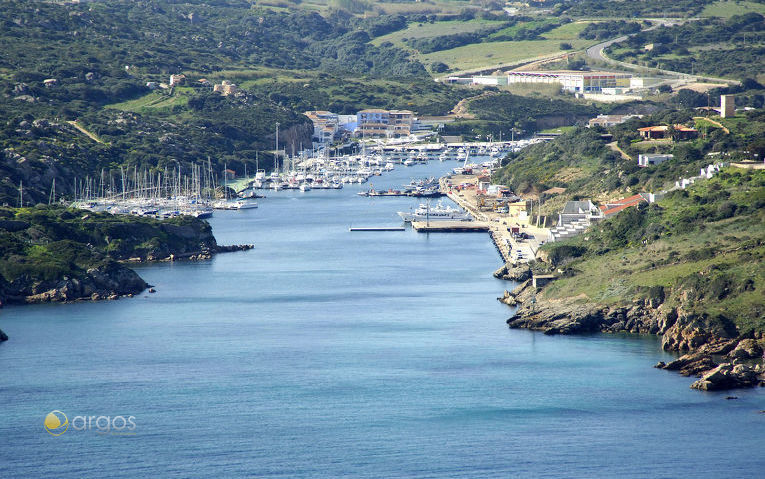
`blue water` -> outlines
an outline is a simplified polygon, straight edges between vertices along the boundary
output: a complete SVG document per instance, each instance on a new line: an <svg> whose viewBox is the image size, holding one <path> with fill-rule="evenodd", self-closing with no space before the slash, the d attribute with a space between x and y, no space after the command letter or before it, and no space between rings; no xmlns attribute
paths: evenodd
<svg viewBox="0 0 765 479"><path fill-rule="evenodd" d="M212 261L150 265L138 270L159 292L111 302L11 307L0 310L0 326L12 339L0 346L0 362L5 373L0 383L0 477L100 478L105 477L482 477L760 477L765 467L765 391L734 391L739 400L725 401L726 393L703 393L688 389L692 379L650 367L669 358L654 338L605 335L562 337L508 329L504 321L512 311L495 300L509 285L490 276L501 261L486 234L350 233L348 225L399 225L395 212L418 204L407 198L359 198L358 187L335 191L269 193L257 210L217 213L211 222L220 243L255 243L255 250L216 256ZM133 435L102 434L73 428L54 438L43 429L43 418L54 408L69 416L135 416ZM401 185L411 177L443 172L455 163L435 164L398 170L374 181L377 188Z"/></svg>

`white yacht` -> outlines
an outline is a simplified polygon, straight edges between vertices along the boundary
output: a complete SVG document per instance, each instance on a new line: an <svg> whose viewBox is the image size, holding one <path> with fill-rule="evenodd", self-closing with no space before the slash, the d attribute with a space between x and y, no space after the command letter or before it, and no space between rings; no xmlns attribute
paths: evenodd
<svg viewBox="0 0 765 479"><path fill-rule="evenodd" d="M428 204L422 203L415 211L405 212L397 212L404 222L421 221L447 220L456 221L469 221L472 219L470 215L460 209L444 205L439 201L436 206L432 207Z"/></svg>
<svg viewBox="0 0 765 479"><path fill-rule="evenodd" d="M258 208L258 204L254 202L242 200L224 200L222 199L214 201L211 205L213 209L224 210L238 210Z"/></svg>

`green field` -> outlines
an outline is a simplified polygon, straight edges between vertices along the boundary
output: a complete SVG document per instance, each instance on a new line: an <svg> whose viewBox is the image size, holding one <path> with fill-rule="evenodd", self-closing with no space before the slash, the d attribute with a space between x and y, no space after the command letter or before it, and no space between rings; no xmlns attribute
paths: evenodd
<svg viewBox="0 0 765 479"><path fill-rule="evenodd" d="M739 15L751 12L756 12L761 14L765 14L765 3L758 3L746 1L719 1L705 7L700 16L711 16L729 18L735 15Z"/></svg>
<svg viewBox="0 0 765 479"><path fill-rule="evenodd" d="M188 104L188 94L193 93L193 88L176 88L172 96L155 91L136 99L110 105L105 108L115 109L124 111L137 112L152 110L168 109L177 105L182 106Z"/></svg>
<svg viewBox="0 0 765 479"><path fill-rule="evenodd" d="M575 126L563 126L565 127L554 128L543 130L537 133L546 134L564 133L574 129L578 127Z"/></svg>
<svg viewBox="0 0 765 479"><path fill-rule="evenodd" d="M465 21L443 21L431 23L410 23L406 29L398 31L373 39L371 43L378 45L384 42L390 42L399 47L407 48L401 39L408 38L428 38L461 33L469 33L478 31L489 26L495 25L502 22L479 20L474 20Z"/></svg>
<svg viewBox="0 0 765 479"><path fill-rule="evenodd" d="M576 21L563 25L548 32L542 35L545 39L552 40L562 40L569 41L579 39L578 34L591 22L587 21Z"/></svg>
<svg viewBox="0 0 765 479"><path fill-rule="evenodd" d="M497 66L550 55L557 53L561 53L559 40L531 40L529 41L507 42L495 42L475 44L418 56L419 60L426 64L437 62L442 62L457 70L464 70L485 67ZM592 44L592 41L577 39L567 41L576 49L580 49Z"/></svg>
<svg viewBox="0 0 765 479"><path fill-rule="evenodd" d="M426 14L456 14L471 4L463 0L428 0L427 2L423 1L417 2L395 2L375 1L374 6L378 11L382 11L386 14L413 14L417 13Z"/></svg>

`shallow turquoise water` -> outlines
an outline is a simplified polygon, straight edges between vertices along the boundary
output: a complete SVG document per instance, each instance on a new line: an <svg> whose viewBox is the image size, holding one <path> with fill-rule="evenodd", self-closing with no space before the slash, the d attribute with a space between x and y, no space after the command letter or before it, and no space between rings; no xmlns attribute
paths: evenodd
<svg viewBox="0 0 765 479"><path fill-rule="evenodd" d="M221 255L208 262L151 265L138 270L159 292L113 302L4 308L0 313L0 326L12 339L0 346L0 361L6 373L0 383L0 477L10 477L428 477L757 477L765 467L765 414L765 395L762 390L736 391L737 401L725 401L726 393L703 393L688 389L692 379L650 367L669 358L655 339L624 336L553 337L507 329L504 321L512 311L495 300L509 285L490 276L501 260L486 234L349 233L348 226L399 224L394 212L417 204L409 199L355 197L358 187L335 191L269 193L258 210L217 213L211 224L220 243L255 243L253 251ZM42 429L45 415L56 408L72 419L78 415L135 416L135 435L125 436L70 429L55 438ZM374 182L379 189L455 165L437 164L398 170Z"/></svg>

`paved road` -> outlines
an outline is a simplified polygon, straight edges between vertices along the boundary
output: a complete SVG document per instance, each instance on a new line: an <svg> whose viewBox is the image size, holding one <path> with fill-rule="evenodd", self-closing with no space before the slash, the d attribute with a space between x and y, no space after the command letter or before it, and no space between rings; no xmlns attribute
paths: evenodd
<svg viewBox="0 0 765 479"><path fill-rule="evenodd" d="M670 76L674 76L686 80L705 80L714 82L740 84L740 82L734 80L696 75L690 75L686 73L656 68L647 67L611 59L604 53L604 49L613 44L624 41L629 37L636 34L629 34L603 42L588 48L586 51L588 57L599 60L628 69L644 69ZM653 30L662 26L668 26L676 24L677 20L672 21L664 20L659 20L652 26L640 32Z"/></svg>

